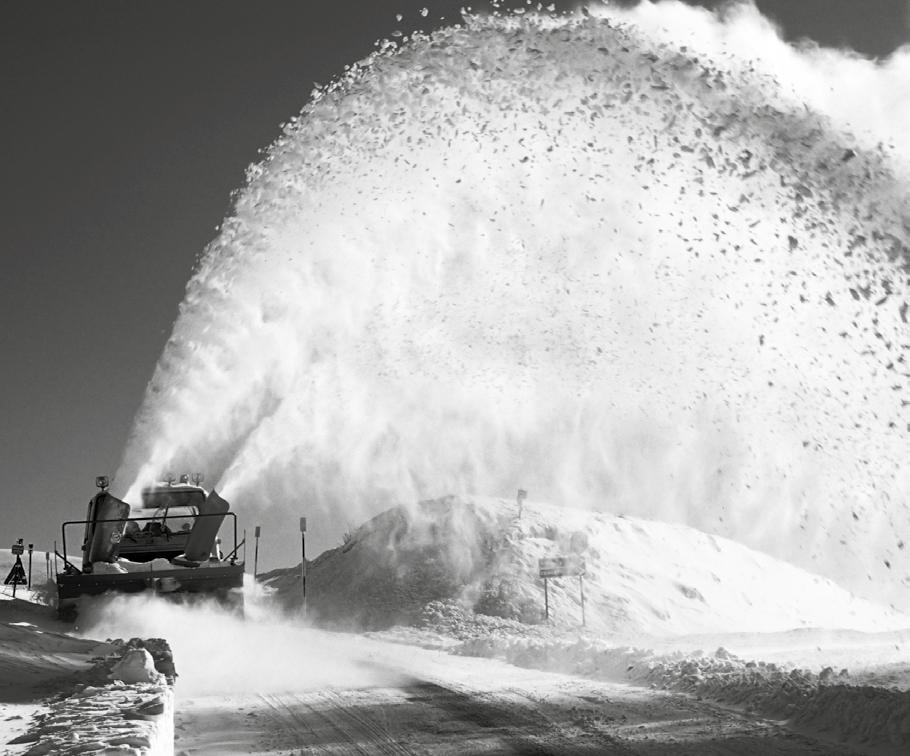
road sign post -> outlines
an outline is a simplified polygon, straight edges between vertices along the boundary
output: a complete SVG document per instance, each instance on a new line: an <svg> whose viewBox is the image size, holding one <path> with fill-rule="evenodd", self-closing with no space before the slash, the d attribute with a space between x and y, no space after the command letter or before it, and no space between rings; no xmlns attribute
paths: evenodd
<svg viewBox="0 0 910 756"><path fill-rule="evenodd" d="M306 517L300 517L301 546L302 550L301 574L302 588L302 610L304 618L306 618L307 612L306 572L305 537L307 526Z"/></svg>
<svg viewBox="0 0 910 756"><path fill-rule="evenodd" d="M544 580L545 608L545 618L549 620L548 583L548 579L567 576L579 576L579 582L582 626L585 626L585 603L583 587L583 577L586 569L585 558L576 555L538 559L539 575Z"/></svg>
<svg viewBox="0 0 910 756"><path fill-rule="evenodd" d="M258 580L258 563L259 541L261 533L261 526L256 525L254 532L255 541L254 562L254 580Z"/></svg>
<svg viewBox="0 0 910 756"><path fill-rule="evenodd" d="M19 538L16 543L12 545L11 550L12 554L16 556L16 560L10 572L4 582L8 585L12 584L13 590L12 596L15 600L17 585L28 583L24 568L22 563L21 556L24 552L23 539Z"/></svg>

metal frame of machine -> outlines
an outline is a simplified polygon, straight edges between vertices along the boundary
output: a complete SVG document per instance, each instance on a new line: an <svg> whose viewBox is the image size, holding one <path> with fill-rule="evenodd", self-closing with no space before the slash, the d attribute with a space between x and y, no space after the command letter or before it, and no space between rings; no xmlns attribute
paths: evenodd
<svg viewBox="0 0 910 756"><path fill-rule="evenodd" d="M246 542L237 542L237 515L227 510L228 504L215 495L224 506L224 511L202 512L195 513L193 529L204 518L218 518L219 525L226 516L232 518L233 548L224 559L218 552L197 561L174 556L175 545L166 533L162 533L157 543L150 543L142 561L128 561L130 568L124 572L97 571L94 566L103 562L117 563L119 546L127 522L137 523L162 521L161 516L98 518L100 497L109 496L103 487L90 501L87 519L67 521L61 525L63 554L55 550L55 555L63 564L62 571L55 560L59 615L66 618L75 616L80 597L97 596L108 592L131 593L150 591L180 600L192 596L208 596L230 605L242 604L241 591L245 564L237 558L238 550ZM82 570L70 562L67 547L67 530L79 525L85 529ZM111 543L109 557L90 561L95 534L101 532ZM186 545L187 539L183 533L178 533L174 540ZM171 568L161 567L160 559L170 561ZM217 526L203 526L213 528L210 532L214 543Z"/></svg>

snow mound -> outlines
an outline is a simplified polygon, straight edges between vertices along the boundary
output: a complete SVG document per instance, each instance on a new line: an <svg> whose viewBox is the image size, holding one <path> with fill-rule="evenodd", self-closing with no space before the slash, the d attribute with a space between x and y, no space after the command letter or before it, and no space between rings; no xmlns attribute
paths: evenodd
<svg viewBox="0 0 910 756"><path fill-rule="evenodd" d="M154 661L150 653L144 648L135 648L127 652L113 667L107 678L129 684L138 683L161 683L165 677L155 669Z"/></svg>
<svg viewBox="0 0 910 756"><path fill-rule="evenodd" d="M544 583L538 576L538 559L573 554L585 559L586 575L548 580L550 622L558 626L579 626L582 618L581 588L585 597L585 618L588 629L622 635L638 633L661 636L707 633L778 632L799 628L834 628L876 633L910 627L909 616L855 597L831 581L723 538L710 535L690 527L526 501L520 512L516 503L499 499L449 497L385 511L347 536L342 546L324 553L308 566L308 604L319 620L337 625L373 629L416 622L430 601L458 599L478 612L533 623L544 620ZM270 572L264 578L288 607L300 602L299 568Z"/></svg>

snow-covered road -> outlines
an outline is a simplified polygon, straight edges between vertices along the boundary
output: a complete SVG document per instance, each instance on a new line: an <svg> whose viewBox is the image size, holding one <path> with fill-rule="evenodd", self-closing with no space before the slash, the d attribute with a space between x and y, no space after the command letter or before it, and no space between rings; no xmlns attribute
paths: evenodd
<svg viewBox="0 0 910 756"><path fill-rule="evenodd" d="M402 626L371 634L335 632L309 627L300 616L278 614L265 598L251 591L243 618L214 605L183 606L148 596L116 596L100 604L83 629L89 637L167 637L176 663L176 754L270 753L497 753L754 754L905 754L910 730L903 665L908 637L902 632L870 633L798 630L784 633L719 634L662 640L640 635L633 646L566 628L548 628L440 611L422 628ZM888 661L887 680L873 676Z"/></svg>
<svg viewBox="0 0 910 756"><path fill-rule="evenodd" d="M184 755L241 753L264 754L646 754L650 756L688 754L848 754L854 751L796 733L774 722L752 717L683 695L518 668L493 660L472 659L404 646L374 643L363 667L378 681L368 685L354 683L312 690L303 682L300 691L256 693L256 680L249 680L249 692L188 697L178 701L175 753Z"/></svg>
<svg viewBox="0 0 910 756"><path fill-rule="evenodd" d="M86 614L86 639L58 633L46 616L40 629L6 601L4 682L28 683L29 698L14 698L8 685L3 744L25 732L33 711L19 711L12 702L26 699L35 705L60 682L29 674L39 663L73 682L88 683L80 650L92 657L109 644L91 638L153 636L170 638L177 670L175 754L195 754L554 753L641 754L645 756L688 754L905 754L910 718L907 714L906 666L889 665L884 678L880 666L907 645L906 633L869 634L805 630L779 634L716 635L666 640L638 649L567 631L526 628L489 618L458 626L460 632L402 627L371 634L331 632L306 626L298 618L278 616L252 600L247 618L207 605L181 606L148 596L110 598ZM816 668L836 662L850 665L851 673L825 682L825 673L793 667L799 661ZM106 725L122 724L122 710L109 704L100 711ZM736 653L777 660L773 663L744 661ZM31 747L7 745L6 753L25 753Z"/></svg>

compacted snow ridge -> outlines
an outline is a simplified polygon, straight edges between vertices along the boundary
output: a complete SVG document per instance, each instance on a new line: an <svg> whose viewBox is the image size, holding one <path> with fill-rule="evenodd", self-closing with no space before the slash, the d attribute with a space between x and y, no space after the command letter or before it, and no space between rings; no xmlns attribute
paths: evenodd
<svg viewBox="0 0 910 756"><path fill-rule="evenodd" d="M88 685L65 697L51 700L48 712L36 716L27 733L13 740L11 744L21 743L32 744L24 753L28 756L43 754L112 754L117 753L156 756L166 756L173 753L173 693L169 686L160 682L127 684L116 680L102 686Z"/></svg>
<svg viewBox="0 0 910 756"><path fill-rule="evenodd" d="M110 754L165 756L173 753L173 685L175 674L169 646L163 639L141 639L101 641L72 637L72 626L53 620L53 608L17 599L0 600L0 701L4 701L3 754L43 755Z"/></svg>

